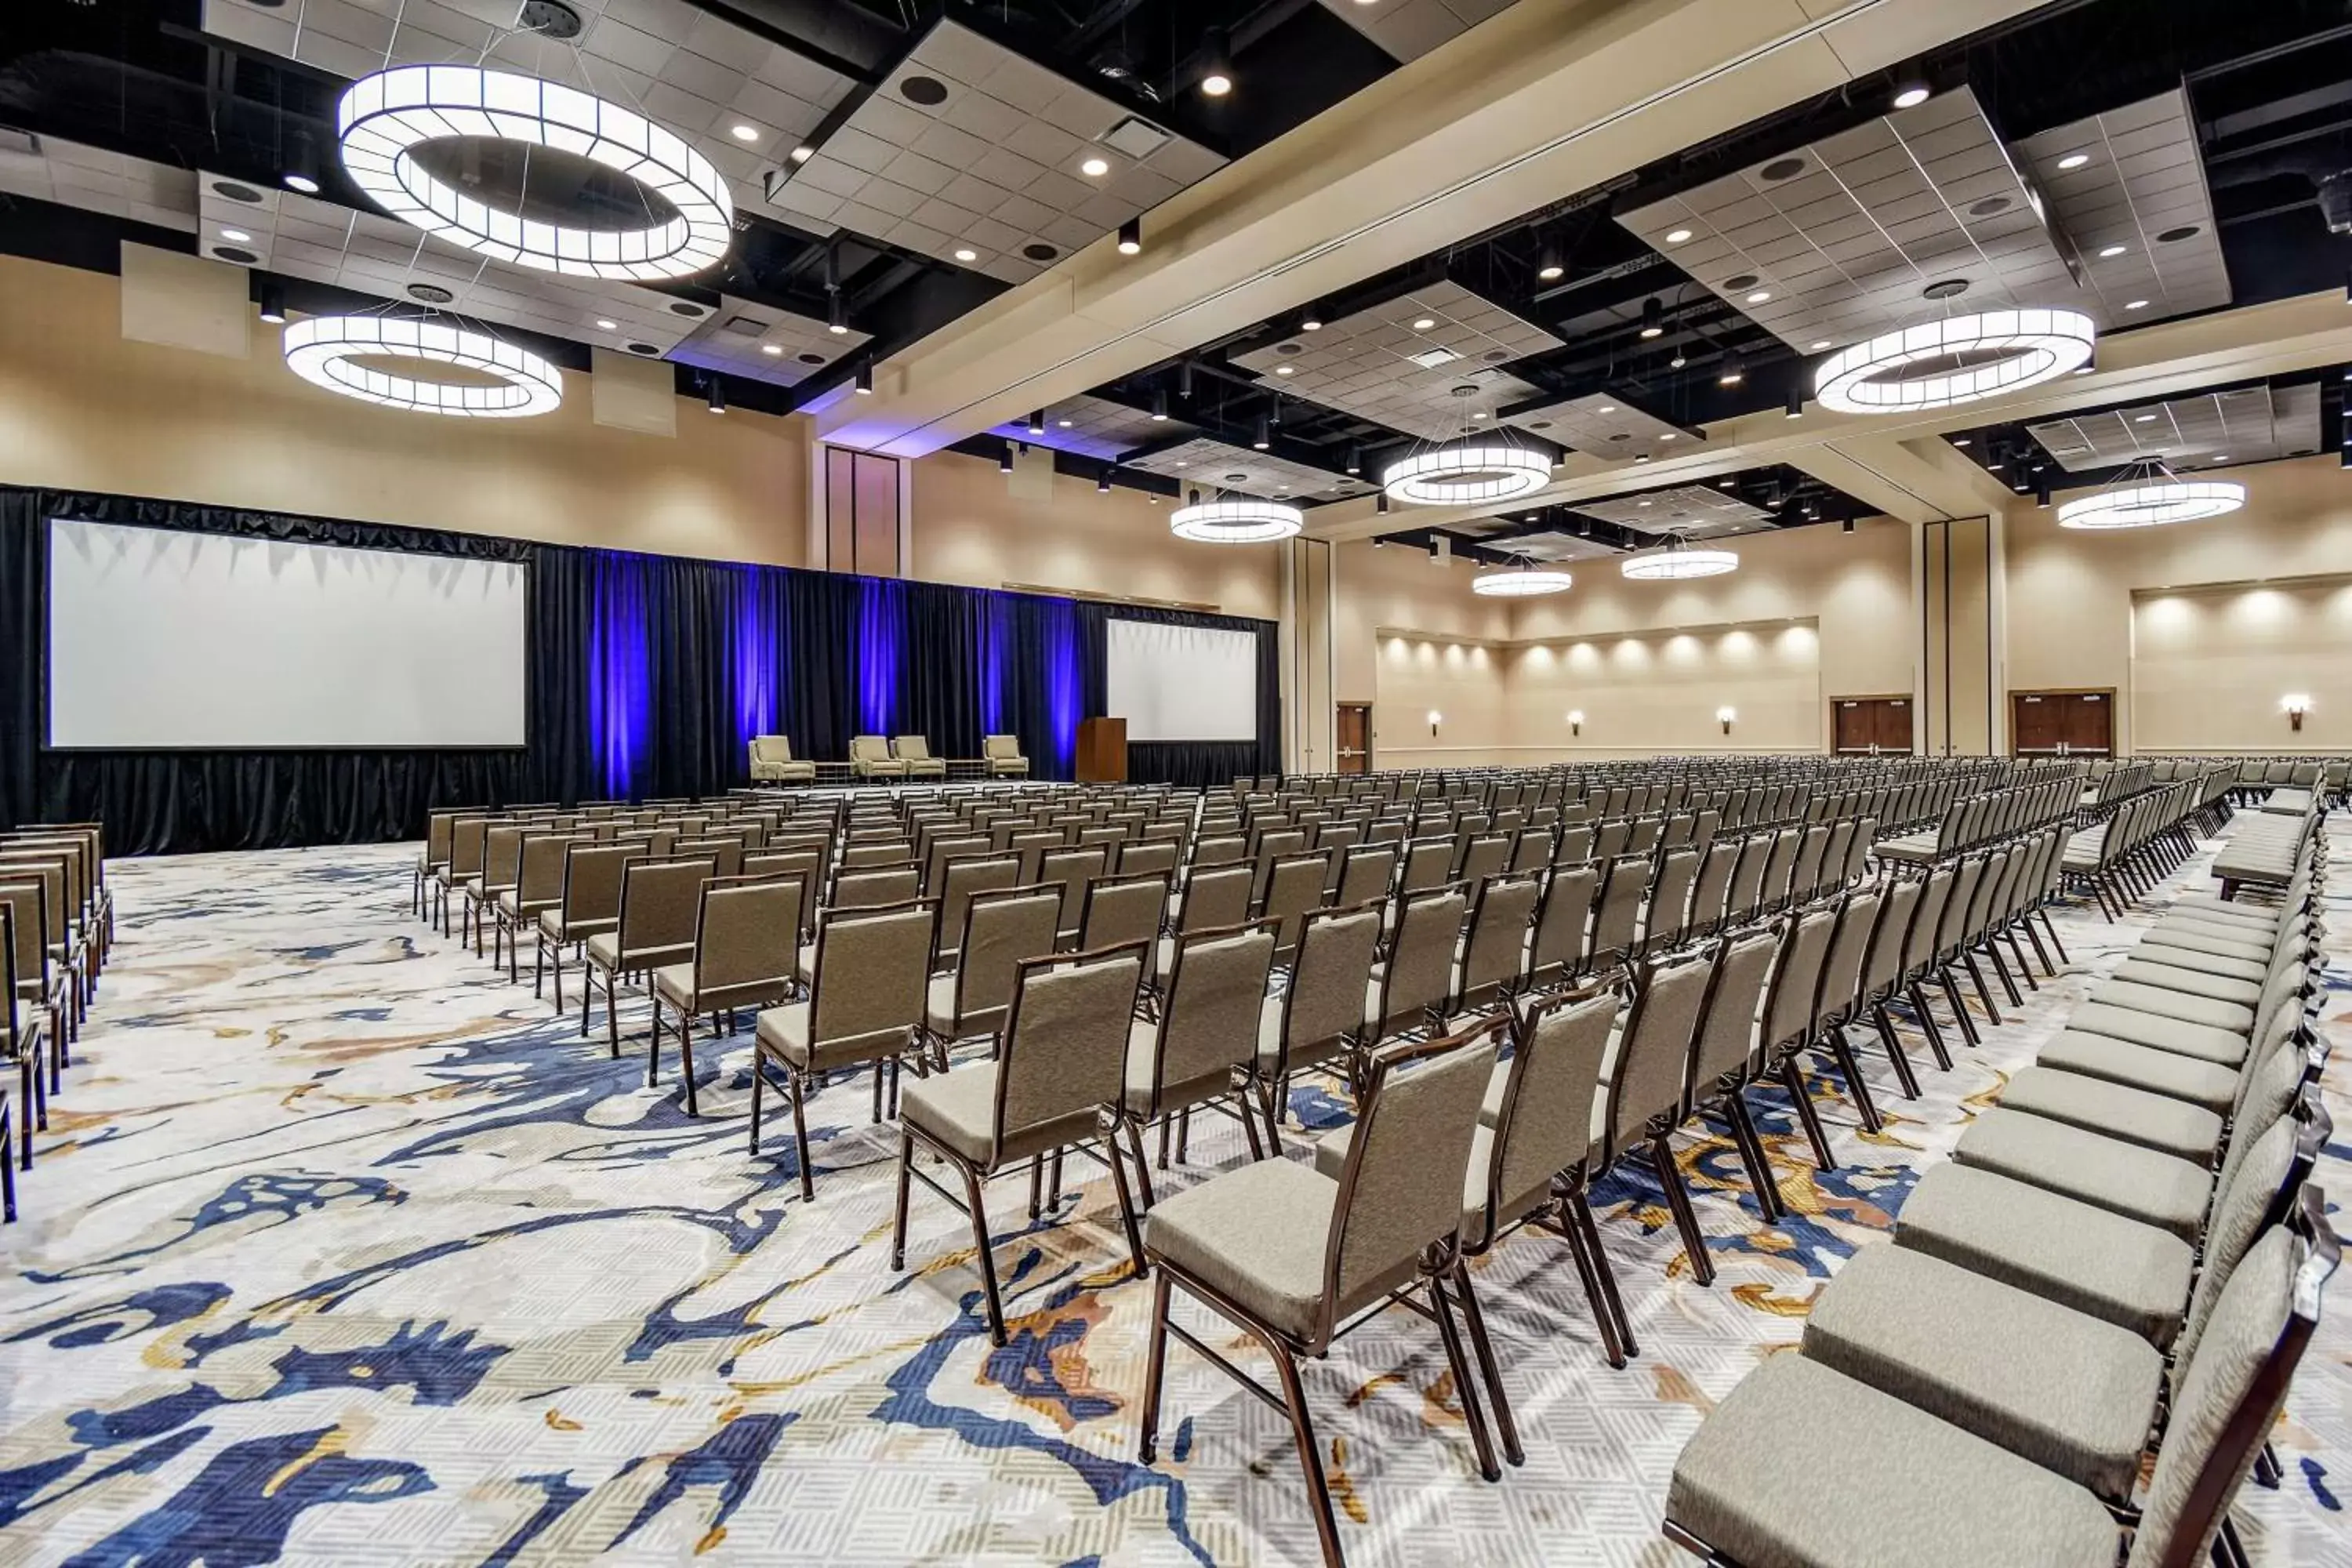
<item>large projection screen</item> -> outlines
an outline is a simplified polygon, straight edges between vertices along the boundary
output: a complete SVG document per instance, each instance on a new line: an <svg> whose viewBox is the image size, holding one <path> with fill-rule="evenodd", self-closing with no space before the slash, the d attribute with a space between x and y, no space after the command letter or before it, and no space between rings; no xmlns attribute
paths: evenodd
<svg viewBox="0 0 2352 1568"><path fill-rule="evenodd" d="M1136 742L1255 742L1257 738L1257 636L1253 633L1114 618L1107 622L1107 692L1108 714L1127 720L1129 740Z"/></svg>
<svg viewBox="0 0 2352 1568"><path fill-rule="evenodd" d="M515 563L51 519L47 568L47 744L56 749L439 749L521 747L526 742L526 569Z"/></svg>

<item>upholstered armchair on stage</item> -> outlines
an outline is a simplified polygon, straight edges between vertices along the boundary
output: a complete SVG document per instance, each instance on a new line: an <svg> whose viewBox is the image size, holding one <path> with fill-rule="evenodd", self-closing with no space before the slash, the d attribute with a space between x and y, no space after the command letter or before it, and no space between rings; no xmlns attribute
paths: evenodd
<svg viewBox="0 0 2352 1568"><path fill-rule="evenodd" d="M891 755L889 742L885 737L877 735L855 736L850 744L848 758L853 777L860 781L899 779L906 776L908 764Z"/></svg>
<svg viewBox="0 0 2352 1568"><path fill-rule="evenodd" d="M891 739L892 755L904 765L905 776L913 779L944 779L947 772L946 760L930 755L927 739L920 735L900 735Z"/></svg>
<svg viewBox="0 0 2352 1568"><path fill-rule="evenodd" d="M779 735L764 735L753 738L750 746L751 775L753 783L813 783L815 776L814 763L793 760L789 738Z"/></svg>
<svg viewBox="0 0 2352 1568"><path fill-rule="evenodd" d="M983 737L982 756L986 775L992 778L1026 778L1030 770L1030 763L1022 753L1018 738L1008 733Z"/></svg>

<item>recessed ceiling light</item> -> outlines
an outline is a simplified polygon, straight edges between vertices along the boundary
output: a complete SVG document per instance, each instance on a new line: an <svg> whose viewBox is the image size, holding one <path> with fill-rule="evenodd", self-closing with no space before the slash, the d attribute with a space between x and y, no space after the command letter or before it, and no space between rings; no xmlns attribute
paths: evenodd
<svg viewBox="0 0 2352 1568"><path fill-rule="evenodd" d="M761 137L761 131L756 127L747 123L737 123L730 128L730 134L736 139L746 142L756 142Z"/></svg>
<svg viewBox="0 0 2352 1568"><path fill-rule="evenodd" d="M1833 346L1831 340L1815 340L1810 346L1811 352L1825 352Z"/></svg>
<svg viewBox="0 0 2352 1568"><path fill-rule="evenodd" d="M1486 411L1480 410L1473 413L1472 416L1474 420L1482 420L1486 419L1489 416Z"/></svg>
<svg viewBox="0 0 2352 1568"><path fill-rule="evenodd" d="M1089 156L1080 164L1081 172L1089 177L1100 177L1108 174L1110 166L1108 161L1098 156Z"/></svg>
<svg viewBox="0 0 2352 1568"><path fill-rule="evenodd" d="M2214 463L2221 463L2229 460L2229 454L2215 454L2208 460Z"/></svg>
<svg viewBox="0 0 2352 1568"><path fill-rule="evenodd" d="M1678 228L1669 232L1665 237L1666 243L1673 245L1679 245L1686 242L1693 237L1693 231L1686 228Z"/></svg>
<svg viewBox="0 0 2352 1568"><path fill-rule="evenodd" d="M617 330L617 322L609 319L598 318L595 322L595 326L600 330L609 331Z"/></svg>
<svg viewBox="0 0 2352 1568"><path fill-rule="evenodd" d="M1896 109L1909 109L1925 102L1930 95L1930 89L1923 85L1912 85L1898 91L1892 101Z"/></svg>
<svg viewBox="0 0 2352 1568"><path fill-rule="evenodd" d="M977 261L977 251L970 247L958 247L953 254L957 262L969 263Z"/></svg>
<svg viewBox="0 0 2352 1568"><path fill-rule="evenodd" d="M1660 441L1669 443L1678 438L1678 432L1673 431L1662 432L1659 437Z"/></svg>
<svg viewBox="0 0 2352 1568"><path fill-rule="evenodd" d="M1056 424L1061 428L1071 428L1073 421L1066 417L1057 419Z"/></svg>
<svg viewBox="0 0 2352 1568"><path fill-rule="evenodd" d="M2086 165L2090 160L2089 154L2083 153L2075 153L2061 158L2055 166L2062 171L2071 171Z"/></svg>
<svg viewBox="0 0 2352 1568"><path fill-rule="evenodd" d="M1954 439L1952 444L1958 448L1965 449L1972 447L1972 438L1965 437L1961 437Z"/></svg>
<svg viewBox="0 0 2352 1568"><path fill-rule="evenodd" d="M314 178L299 174L289 174L284 178L284 183L290 188L306 195L316 195L321 187Z"/></svg>
<svg viewBox="0 0 2352 1568"><path fill-rule="evenodd" d="M250 243L251 237L248 232L234 227L224 227L221 231L222 238L236 244Z"/></svg>
<svg viewBox="0 0 2352 1568"><path fill-rule="evenodd" d="M1643 499L1638 501L1638 505L1643 508L1650 508L1654 504L1653 500L1648 499Z"/></svg>
<svg viewBox="0 0 2352 1568"><path fill-rule="evenodd" d="M1412 330L1419 331L1426 331L1433 329L1437 323L1433 318L1422 317L1414 320L1411 324Z"/></svg>
<svg viewBox="0 0 2352 1568"><path fill-rule="evenodd" d="M795 145L789 154L790 160L796 163L804 163L814 155L814 148L806 144Z"/></svg>
<svg viewBox="0 0 2352 1568"><path fill-rule="evenodd" d="M1750 304L1759 304L1769 301L1772 296L1769 290L1759 289L1749 292L1746 297L1747 302Z"/></svg>
<svg viewBox="0 0 2352 1568"><path fill-rule="evenodd" d="M1598 407L1596 413L1602 415L1613 414L1618 411L1616 405L1604 405Z"/></svg>
<svg viewBox="0 0 2352 1568"><path fill-rule="evenodd" d="M2127 301L2125 308L2127 311L2136 311L2147 308L2149 301L2144 299Z"/></svg>
<svg viewBox="0 0 2352 1568"><path fill-rule="evenodd" d="M2120 243L2103 247L2098 253L2100 258L2113 258L2126 254L2127 247Z"/></svg>
<svg viewBox="0 0 2352 1568"><path fill-rule="evenodd" d="M2153 422L2157 416L2154 413L2144 413L2135 416L2134 422L2137 424L2144 424Z"/></svg>
<svg viewBox="0 0 2352 1568"><path fill-rule="evenodd" d="M781 345L775 344L761 344L761 353L771 356L781 356L784 351Z"/></svg>

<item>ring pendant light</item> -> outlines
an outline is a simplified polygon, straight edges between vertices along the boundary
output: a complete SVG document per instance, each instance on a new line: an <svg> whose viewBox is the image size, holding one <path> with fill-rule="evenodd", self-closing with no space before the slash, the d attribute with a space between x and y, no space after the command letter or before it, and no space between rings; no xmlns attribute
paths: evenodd
<svg viewBox="0 0 2352 1568"><path fill-rule="evenodd" d="M487 335L436 322L373 316L307 318L284 329L283 346L286 363L298 376L325 390L374 404L419 412L478 418L520 418L550 413L562 405L561 372L543 357ZM387 358L456 368L489 380L438 381L394 374L358 362Z"/></svg>
<svg viewBox="0 0 2352 1568"><path fill-rule="evenodd" d="M1468 446L1438 447L1414 453L1388 467L1382 474L1383 490L1397 501L1425 505L1482 504L1510 500L1539 489L1550 481L1551 463L1542 453L1507 442Z"/></svg>
<svg viewBox="0 0 2352 1568"><path fill-rule="evenodd" d="M733 212L727 184L710 162L679 137L634 110L576 89L517 73L461 66L402 66L362 77L345 90L337 116L344 165L354 182L390 214L462 248L517 265L575 276L647 280L689 276L720 260L729 247ZM499 210L435 175L417 156L425 144L455 139L507 140L576 155L617 173L665 204L672 216L635 228L590 228L544 222Z"/></svg>
<svg viewBox="0 0 2352 1568"><path fill-rule="evenodd" d="M1474 593L1485 596L1514 597L1544 595L1567 591L1572 584L1572 574L1551 568L1538 568L1523 563L1514 566L1485 571L1474 578L1471 584Z"/></svg>
<svg viewBox="0 0 2352 1568"><path fill-rule="evenodd" d="M1868 340L1830 355L1815 371L1815 397L1823 406L1843 412L1866 414L1918 412L1952 406L2049 382L2091 363L2097 332L2089 316L2063 308L1996 310L1930 321Z"/></svg>
<svg viewBox="0 0 2352 1568"><path fill-rule="evenodd" d="M1724 550L1691 548L1685 540L1675 539L1661 549L1625 557L1620 569L1627 579L1646 581L1695 579L1726 574L1737 570L1740 557L1735 552Z"/></svg>
<svg viewBox="0 0 2352 1568"><path fill-rule="evenodd" d="M2132 529L2207 520L2238 510L2245 504L2245 487L2236 481L2175 479L2159 466L2151 465L2151 471L2140 482L2118 484L2061 505L2057 516L2062 528L2088 531Z"/></svg>
<svg viewBox="0 0 2352 1568"><path fill-rule="evenodd" d="M1303 531L1303 511L1295 506L1242 497L1232 497L1205 502L1195 502L1172 512L1169 520L1171 534L1192 542L1220 544L1239 544L1272 542L1296 536Z"/></svg>

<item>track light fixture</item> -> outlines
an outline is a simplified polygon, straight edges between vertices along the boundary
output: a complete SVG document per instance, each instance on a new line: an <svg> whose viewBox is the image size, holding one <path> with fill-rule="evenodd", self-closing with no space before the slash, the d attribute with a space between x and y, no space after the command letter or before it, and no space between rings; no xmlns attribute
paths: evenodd
<svg viewBox="0 0 2352 1568"><path fill-rule="evenodd" d="M1097 493L1107 495L1110 493L1112 487L1112 468L1107 466L1098 471Z"/></svg>
<svg viewBox="0 0 2352 1568"><path fill-rule="evenodd" d="M1012 441L1008 440L1003 443L1000 459L1000 472L1008 475L1013 474L1014 468L1014 447Z"/></svg>
<svg viewBox="0 0 2352 1568"><path fill-rule="evenodd" d="M1253 443L1253 449L1260 451L1269 450L1271 443L1271 423L1268 416L1262 414L1256 419Z"/></svg>
<svg viewBox="0 0 2352 1568"><path fill-rule="evenodd" d="M874 391L874 374L871 361L860 364L856 371L854 385L856 394L861 395L871 395Z"/></svg>
<svg viewBox="0 0 2352 1568"><path fill-rule="evenodd" d="M1346 472L1351 476L1360 474L1362 467L1362 451L1360 442L1350 442L1347 449L1344 466Z"/></svg>
<svg viewBox="0 0 2352 1568"><path fill-rule="evenodd" d="M1384 489L1376 496L1376 513L1380 515L1387 515L1391 510L1391 502L1388 495Z"/></svg>
<svg viewBox="0 0 2352 1568"><path fill-rule="evenodd" d="M1540 252L1537 272L1538 279L1545 282L1555 282L1564 276L1565 268L1559 247L1554 243L1547 243Z"/></svg>
<svg viewBox="0 0 2352 1568"><path fill-rule="evenodd" d="M1300 330L1306 332L1320 331L1326 324L1326 313L1320 301L1308 306L1302 315Z"/></svg>
<svg viewBox="0 0 2352 1568"><path fill-rule="evenodd" d="M1856 531L1856 522L1852 517L1842 520L1842 533L1852 534Z"/></svg>
<svg viewBox="0 0 2352 1568"><path fill-rule="evenodd" d="M1220 26L1209 29L1204 36L1202 53L1203 64L1199 86L1204 95L1217 100L1227 96L1233 90L1234 77L1230 54L1229 34L1226 28Z"/></svg>
<svg viewBox="0 0 2352 1568"><path fill-rule="evenodd" d="M722 383L715 374L708 377L708 407L709 412L715 415L723 415L728 409Z"/></svg>
<svg viewBox="0 0 2352 1568"><path fill-rule="evenodd" d="M1142 229L1140 216L1128 218L1119 226L1117 247L1119 253L1128 256L1139 255L1142 249Z"/></svg>
<svg viewBox="0 0 2352 1568"><path fill-rule="evenodd" d="M1740 385L1744 381L1744 369L1741 357L1736 351L1726 354L1718 378L1718 384L1724 387L1733 387Z"/></svg>
<svg viewBox="0 0 2352 1568"><path fill-rule="evenodd" d="M1640 336L1644 340L1655 340L1664 334L1662 301L1656 296L1645 300L1643 309Z"/></svg>
<svg viewBox="0 0 2352 1568"><path fill-rule="evenodd" d="M262 281L259 286L258 319L266 323L283 325L288 319L285 302L285 291L282 285L272 281Z"/></svg>
<svg viewBox="0 0 2352 1568"><path fill-rule="evenodd" d="M1801 418L1804 411L1804 399L1801 388L1792 388L1787 393L1784 411L1786 418L1792 420Z"/></svg>
<svg viewBox="0 0 2352 1568"><path fill-rule="evenodd" d="M850 331L844 303L836 287L828 291L828 331L835 335L845 335Z"/></svg>
<svg viewBox="0 0 2352 1568"><path fill-rule="evenodd" d="M1043 410L1033 411L1028 418L1026 427L1029 433L1034 436L1044 435L1045 428L1045 416Z"/></svg>
<svg viewBox="0 0 2352 1568"><path fill-rule="evenodd" d="M1164 388L1154 390L1152 400L1151 417L1155 422L1164 422L1169 418L1168 405L1168 395Z"/></svg>
<svg viewBox="0 0 2352 1568"><path fill-rule="evenodd" d="M1194 384L1193 366L1190 361L1180 363L1178 376L1178 393L1180 397L1189 402L1192 399L1194 393Z"/></svg>

